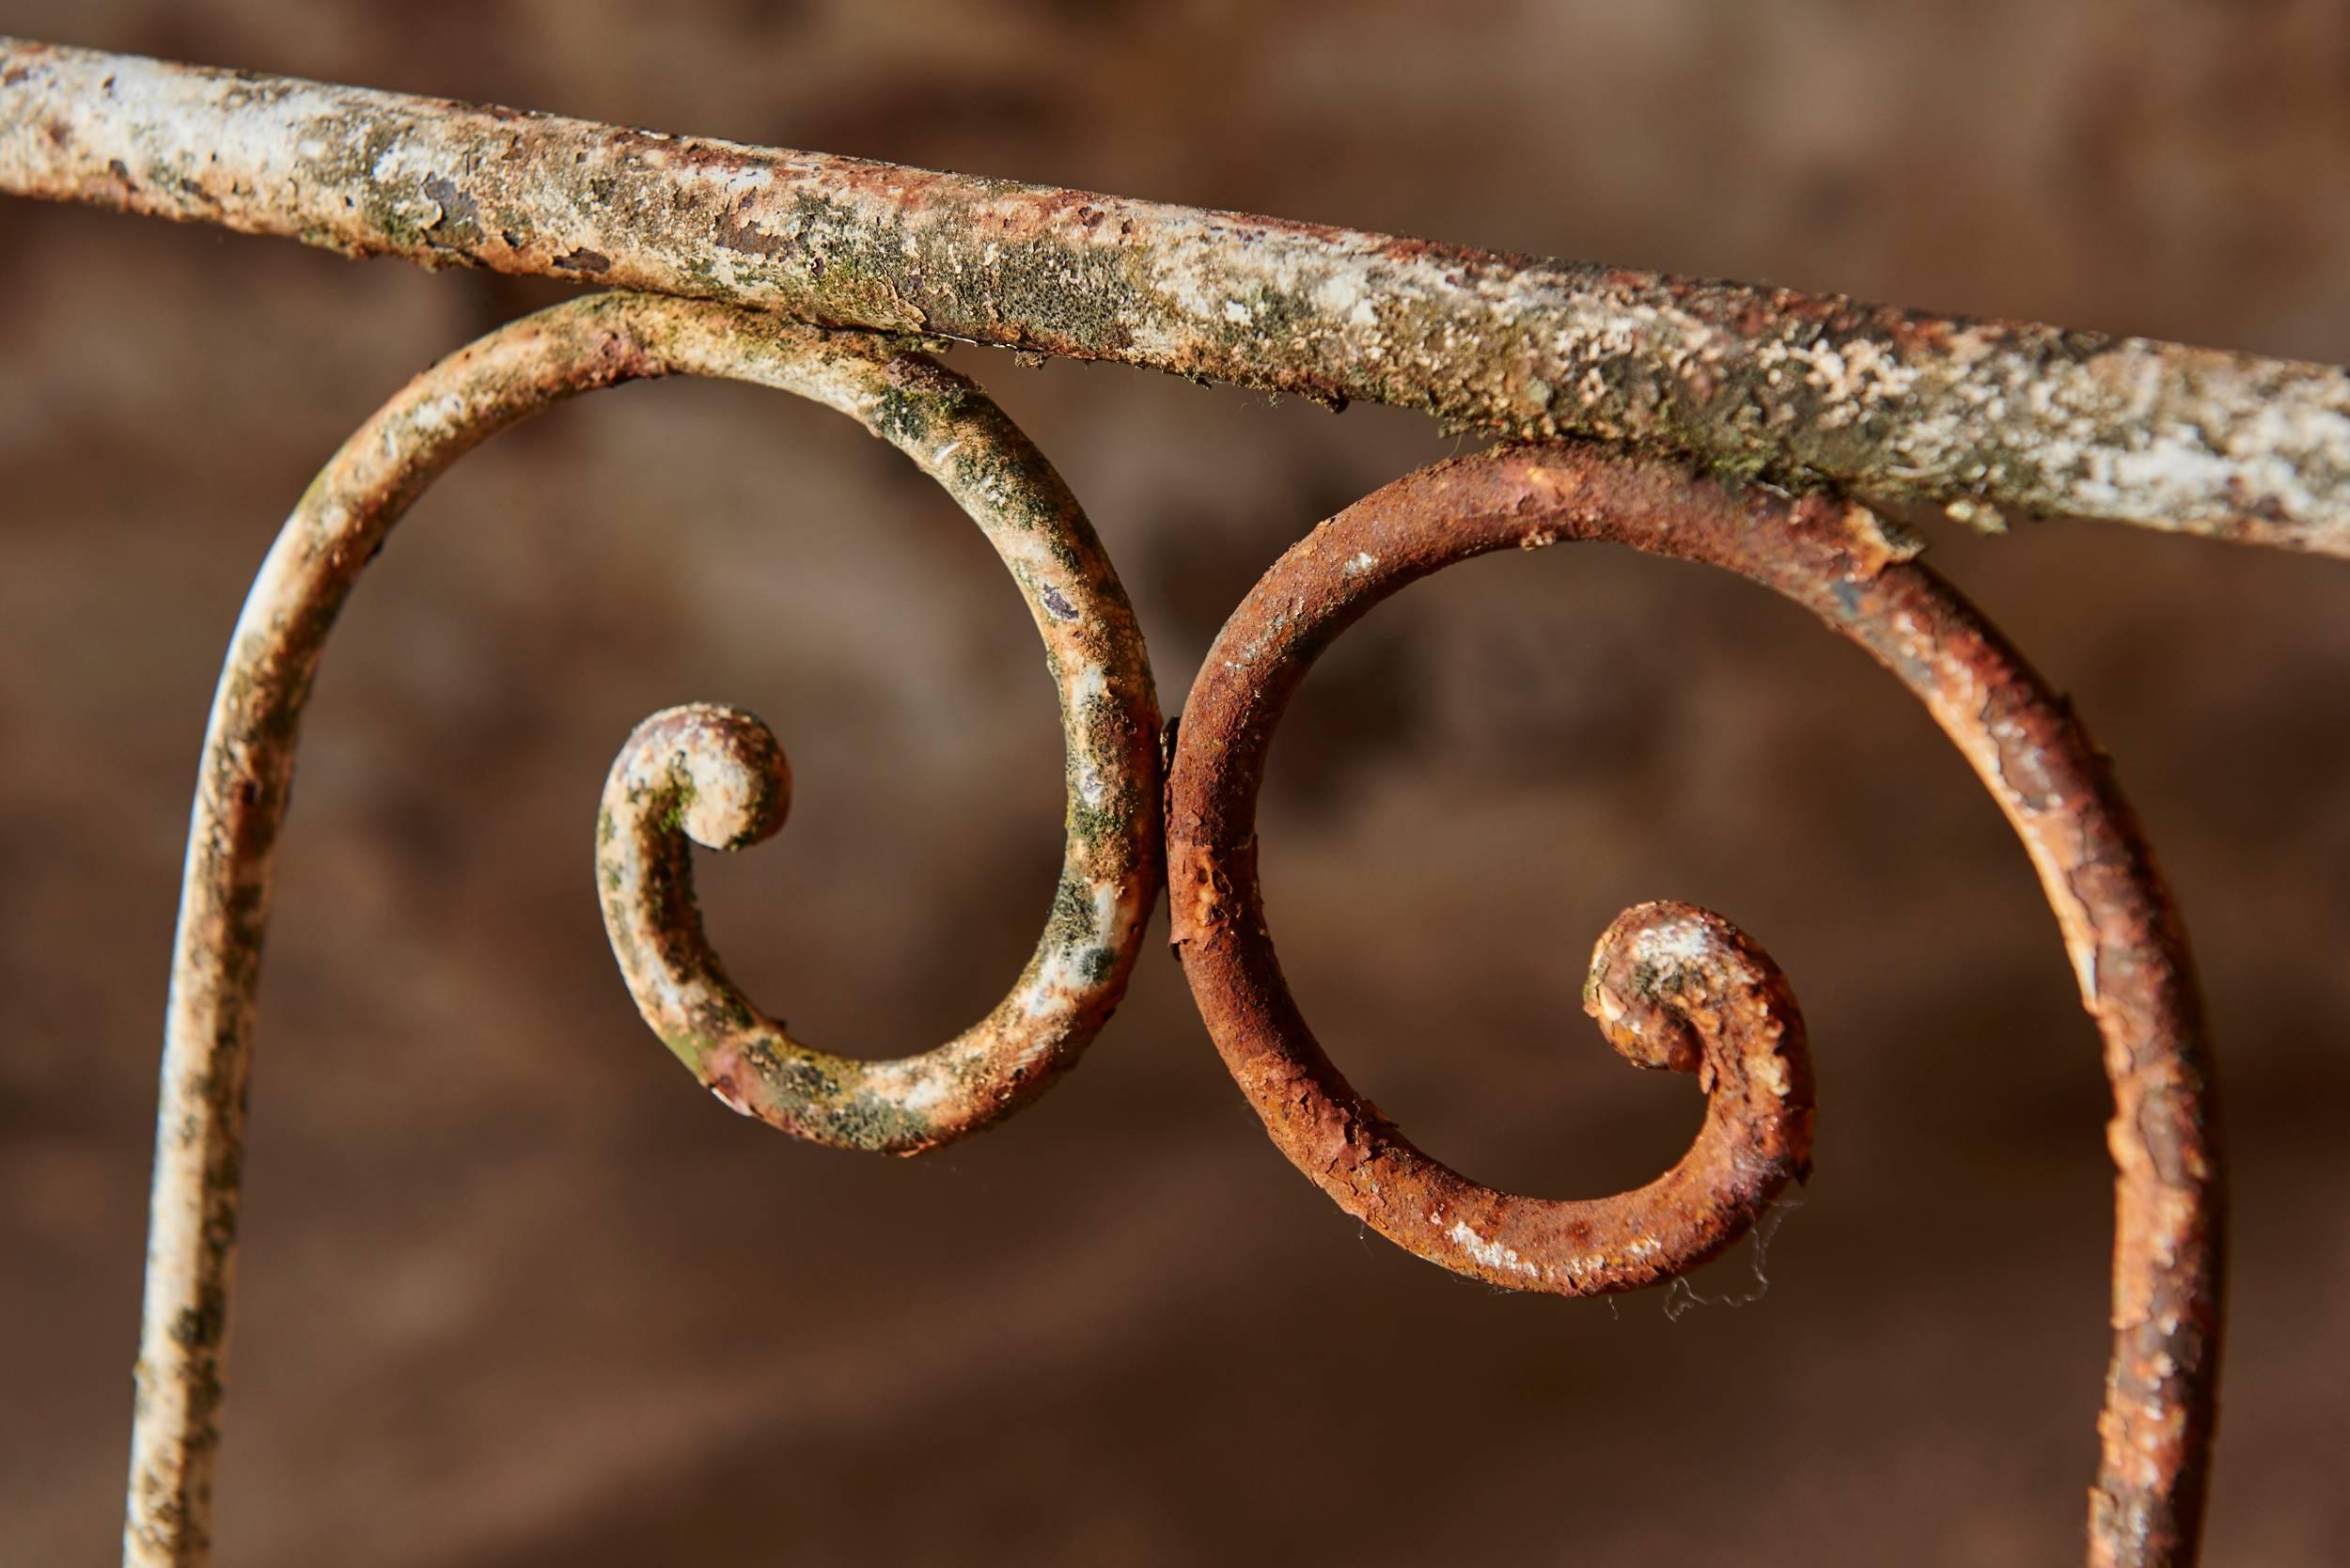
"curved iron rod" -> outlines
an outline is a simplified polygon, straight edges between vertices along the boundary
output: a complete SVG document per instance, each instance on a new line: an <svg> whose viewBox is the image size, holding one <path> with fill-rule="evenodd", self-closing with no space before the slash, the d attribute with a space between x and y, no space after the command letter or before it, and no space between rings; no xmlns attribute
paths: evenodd
<svg viewBox="0 0 2350 1568"><path fill-rule="evenodd" d="M1030 603L1058 689L1069 745L1068 858L1050 922L1018 986L995 1013L946 1047L898 1062L844 1063L758 1029L759 1015L725 984L694 911L676 824L728 841L781 822L777 748L768 768L728 770L727 751L744 732L655 716L617 763L597 863L622 967L650 1024L724 1098L821 1142L910 1152L979 1128L1034 1095L1089 1042L1122 992L1161 882L1157 704L1133 615L1088 525L1054 472L976 386L868 334L827 332L713 304L610 293L558 306L492 333L414 380L348 439L301 498L261 569L237 625L209 725L184 874L166 1029L124 1549L126 1564L198 1568L208 1559L211 1496L231 1300L256 993L275 848L291 782L298 726L332 624L368 562L411 503L451 463L487 437L563 399L635 379L684 373L751 381L825 401L901 447L976 515ZM679 785L678 775L711 785L708 801Z"/></svg>
<svg viewBox="0 0 2350 1568"><path fill-rule="evenodd" d="M737 302L834 324L920 333L1141 366L1320 399L1388 401L1510 436L1590 435L1688 451L1722 471L1941 504L1964 520L1996 527L2000 510L2090 516L2350 556L2350 373L2335 368L2018 322L1949 318L1819 295L1500 254L1311 225L603 125L575 119L0 39L0 193L79 201L437 266L467 265Z"/></svg>
<svg viewBox="0 0 2350 1568"><path fill-rule="evenodd" d="M1587 1004L1636 1062L1698 1070L1713 1102L1691 1156L1649 1189L1595 1204L1547 1204L1480 1187L1424 1156L1350 1090L1294 1013L1258 919L1250 824L1256 767L1287 692L1319 646L1374 599L1461 555L1575 534L1716 561L1804 603L1868 648L1919 694L1998 799L2039 870L2105 1044L2116 1102L2115 1334L2090 1550L2097 1564L2186 1561L2199 1534L2219 1329L2217 1174L2200 1020L2178 926L2135 825L2086 737L2010 649L1866 511L1825 491L1937 503L1963 523L1998 527L2002 510L2068 512L2350 557L2350 372L2330 367L1626 271L0 39L0 190L284 236L340 251L642 288L686 299L603 297L506 328L412 386L351 440L301 504L255 587L216 704L191 839L167 1043L128 1555L133 1561L200 1562L227 1313L254 980L297 722L325 631L375 541L438 471L485 435L558 397L645 374L739 374L822 396L903 445L981 519L1028 595L1062 694L1071 797L1062 897L1023 983L989 1021L924 1058L854 1065L797 1046L729 985L701 939L681 837L744 842L779 823L789 777L779 747L747 714L700 708L655 715L616 763L599 859L615 944L647 1019L724 1099L795 1132L851 1146L912 1152L985 1123L1073 1058L1122 987L1158 876L1150 676L1121 595L1050 468L966 384L876 343L684 302L713 299L844 325L1122 362L1341 402L1375 399L1524 439L1574 434L1691 454L1709 471L1561 447L1508 450L1416 475L1347 511L1286 557L1236 617L1200 684L1175 782L1176 929L1204 1014L1275 1137L1337 1198L1422 1255L1501 1283L1570 1291L1624 1288L1686 1266L1724 1246L1807 1160L1812 1110L1800 1017L1770 961L1718 917L1678 904L1633 910L1601 941ZM991 426L1000 445L955 440L963 417Z"/></svg>
<svg viewBox="0 0 2350 1568"><path fill-rule="evenodd" d="M1283 709L1315 658L1355 619L1406 585L1472 555L1592 538L1722 567L1779 591L1861 645L1920 698L2000 806L2036 867L2101 1039L2115 1104L2107 1138L2117 1172L2110 1358L2088 1559L2097 1568L2191 1562L2200 1535L2219 1349L2221 1203L2202 1024L2182 929L2131 812L2070 711L1964 601L1859 505L1723 482L1678 463L1559 445L1499 449L1408 475L1322 525L1268 570L1221 632L1186 702L1171 770L1167 830L1172 934L1196 999L1222 1055L1277 1146L1346 1211L1431 1262L1505 1286L1572 1294L1631 1289L1703 1259L1740 1234L1809 1150L1810 1084L1792 1003L1768 961L1716 917L1679 905L1633 910L1603 939L1587 1001L1616 1041L1627 1023L1668 1044L1627 1056L1707 1068L1708 1119L1688 1158L1650 1187L1594 1202L1552 1202L1486 1188L1430 1158L1355 1090L1315 1039L1287 989L1267 928L1257 875L1255 798Z"/></svg>

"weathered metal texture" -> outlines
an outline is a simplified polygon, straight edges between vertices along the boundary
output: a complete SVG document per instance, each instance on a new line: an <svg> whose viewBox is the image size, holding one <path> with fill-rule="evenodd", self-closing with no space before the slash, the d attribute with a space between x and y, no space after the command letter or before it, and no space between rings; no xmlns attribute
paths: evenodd
<svg viewBox="0 0 2350 1568"><path fill-rule="evenodd" d="M1862 507L1819 494L1797 497L1706 475L1684 464L1555 445L1503 448L1407 476L1321 525L1266 572L1217 637L1185 709L1167 796L1169 899L1176 949L1216 1044L1279 1148L1343 1208L1431 1262L1500 1285L1573 1293L1634 1287L1724 1246L1802 1161L1811 1112L1798 1022L1774 968L1723 921L1683 906L1641 906L1603 939L1589 1003L1618 1041L1634 1025L1634 1059L1712 1070L1707 1121L1690 1156L1656 1184L1597 1203L1555 1203L1484 1188L1426 1156L1348 1085L1296 1010L1274 953L1256 875L1255 808L1261 769L1283 708L1317 654L1368 608L1410 583L1467 556L1592 538L1720 566L1778 590L1863 646L1918 695L2000 805L2038 870L2100 1035L2116 1106L2107 1136L2118 1176L2110 1361L2088 1556L2099 1567L2190 1561L2200 1534L2219 1341L2220 1200L2205 1051L2183 932L2130 811L2070 712L1985 622Z"/></svg>
<svg viewBox="0 0 2350 1568"><path fill-rule="evenodd" d="M1942 504L1965 521L1997 526L2000 510L2080 514L2350 556L2350 375L2338 368L2024 323L1947 318L1824 296L1478 251L1392 237L232 71L0 39L0 192L81 201L434 265L474 265L755 305L830 323L936 334L1062 355L1114 360L1331 400L1377 400L1512 436L1590 435L1685 450L1722 471Z"/></svg>
<svg viewBox="0 0 2350 1568"><path fill-rule="evenodd" d="M790 1060L776 1085L728 1064L757 1047L738 1035L706 1047L700 1008L724 985L693 914L681 847L663 814L724 843L781 821L782 755L763 730L724 729L755 766L728 773L724 747L705 747L701 709L656 717L623 756L598 856L617 941L647 1018L719 1092L809 1137L846 1146L911 1150L957 1137L1037 1091L1094 1033L1122 990L1160 882L1157 705L1133 616L1087 524L1050 468L982 395L957 376L866 334L831 333L713 304L608 293L544 310L489 336L417 377L353 434L305 493L267 557L236 628L208 730L186 864L167 1022L124 1560L185 1568L205 1562L231 1294L257 980L277 839L291 783L297 728L330 627L364 568L407 507L450 463L486 437L562 399L634 379L690 373L752 381L825 401L898 445L979 518L1035 613L1070 729L1067 870L1043 940L1011 1000L961 1042L908 1064L869 1064L857 1096L792 1095Z"/></svg>
<svg viewBox="0 0 2350 1568"><path fill-rule="evenodd" d="M722 850L750 845L779 828L789 803L789 773L780 745L759 720L739 711L697 704L649 718L622 747L604 790L596 861L607 932L634 997L653 1030L730 1107L800 1137L840 1147L911 1154L984 1126L1032 1096L1078 1056L1121 996L1160 885L1158 710L1140 633L1121 587L1076 503L1043 459L970 384L916 356L831 351L814 377L795 366L795 387L856 416L943 482L975 519L1012 572L1040 631L1058 690L1066 746L1066 839L1060 880L1038 949L1013 988L986 1017L946 1044L897 1061L834 1057L795 1041L730 981L706 940L694 902L688 839Z"/></svg>
<svg viewBox="0 0 2350 1568"><path fill-rule="evenodd" d="M753 306L823 322L1129 363L1340 402L1375 399L1523 439L1577 435L1690 454L1696 464L1559 445L1514 447L1414 475L1341 514L1284 557L1228 625L1192 698L1168 798L1175 937L1211 1032L1278 1143L1344 1206L1422 1256L1500 1285L1589 1294L1674 1277L1731 1242L1808 1160L1814 1108L1800 1015L1770 959L1723 920L1684 904L1643 904L1617 920L1595 951L1586 1005L1630 1060L1698 1073L1709 1110L1690 1154L1655 1184L1600 1202L1552 1202L1487 1189L1429 1158L1350 1089L1295 1012L1261 922L1252 827L1257 776L1283 704L1318 651L1378 598L1465 555L1590 537L1715 562L1812 607L1917 691L1999 802L2038 869L2103 1041L2116 1104L2115 1338L2090 1523L2092 1564L2186 1562L2199 1536L2218 1349L2219 1183L2200 1020L2180 931L2136 826L2086 736L2011 650L1846 493L1939 504L1964 523L1997 527L2002 511L2069 512L2350 557L2350 374L2326 367L1622 271L0 39L0 188L378 254L657 290L581 301L498 332L416 381L347 443L290 519L242 619L211 724L189 853L165 1057L126 1561L202 1562L234 1259L240 1155L258 954L299 718L329 625L366 561L414 496L473 443L557 399L641 375L739 376L821 398L901 447L979 522L1026 595L1061 696L1069 792L1064 875L1038 952L1001 1006L952 1043L894 1062L847 1061L796 1043L727 980L694 910L687 839L738 848L781 824L790 772L773 734L735 709L676 708L641 726L613 768L597 848L607 923L634 996L658 1033L729 1105L841 1147L915 1152L982 1125L1035 1092L1091 1038L1122 989L1160 878L1155 700L1134 619L1074 501L1024 439L967 384L872 337L822 332L693 299Z"/></svg>

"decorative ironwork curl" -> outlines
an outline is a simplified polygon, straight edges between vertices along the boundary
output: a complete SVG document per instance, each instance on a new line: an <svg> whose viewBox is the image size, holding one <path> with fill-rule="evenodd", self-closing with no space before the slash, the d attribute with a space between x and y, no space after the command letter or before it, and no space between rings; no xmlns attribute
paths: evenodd
<svg viewBox="0 0 2350 1568"><path fill-rule="evenodd" d="M1354 1090L1319 1044L1290 995L1269 935L1259 885L1254 815L1261 773L1281 713L1315 658L1355 619L1409 583L1473 555L1592 538L1721 567L1779 591L1858 643L1919 696L2001 807L2038 870L2100 1035L2116 1105L2108 1140L2117 1169L2112 1354L2090 1522L2090 1562L2103 1568L2188 1560L2200 1531L2218 1350L2220 1210L2202 1028L2182 930L2131 813L2070 712L1981 617L1862 506L1720 481L1684 465L1573 445L1499 448L1402 478L1319 526L1267 571L1217 636L1186 705L1169 780L1167 835L1172 936L1209 1032L1277 1146L1343 1209L1427 1261L1503 1286L1575 1294L1634 1288L1702 1261L1737 1237L1787 1179L1803 1171L1812 1112L1800 1023L1775 966L1724 920L1685 905L1641 905L1620 918L1599 944L1586 1002L1619 1050L1643 1065L1699 1068L1710 1106L1696 1146L1672 1172L1643 1189L1593 1202L1558 1202L1505 1193L1470 1181L1424 1153Z"/></svg>
<svg viewBox="0 0 2350 1568"><path fill-rule="evenodd" d="M606 294L557 306L494 332L415 378L346 442L304 494L269 554L237 624L208 730L185 870L167 1023L125 1544L126 1563L190 1566L205 1562L231 1296L255 999L274 850L291 783L297 729L332 622L395 522L442 471L486 437L561 400L632 380L686 373L756 382L826 402L902 448L977 518L1030 604L1058 687L1069 745L1068 856L1051 920L1018 988L986 1021L947 1046L902 1062L843 1062L793 1044L727 985L695 915L679 825L719 843L742 842L780 823L788 783L779 747L756 721L713 709L672 710L641 727L616 766L599 837L598 863L616 949L648 1022L724 1099L803 1136L844 1146L910 1152L970 1132L1034 1094L1083 1049L1121 995L1161 882L1157 708L1144 649L1122 591L1073 498L1018 431L971 383L870 334L828 332L725 306L650 295Z"/></svg>
<svg viewBox="0 0 2350 1568"><path fill-rule="evenodd" d="M2350 557L2350 370L1563 261L0 39L0 192L92 203L370 254L624 286L777 309L818 322L948 337L1344 400L1382 400L1512 437L1581 435L1688 452L1715 474L1566 447L1512 448L1414 475L1340 515L1282 559L1227 626L1190 704L1170 797L1175 936L1212 1033L1278 1143L1340 1202L1422 1256L1500 1284L1572 1292L1622 1289L1678 1273L1729 1244L1807 1159L1812 1112L1800 1015L1771 961L1719 917L1684 905L1640 905L1602 937L1585 999L1610 1041L1635 1062L1699 1072L1709 1114L1691 1154L1648 1188L1592 1203L1551 1203L1481 1187L1422 1154L1348 1087L1295 1012L1261 922L1251 827L1257 774L1283 703L1319 649L1375 600L1462 556L1575 536L1710 561L1776 588L1858 641L1920 697L1998 800L2035 863L2106 1048L2117 1178L2114 1328L2089 1547L2094 1565L2186 1562L2198 1542L2218 1347L2219 1185L2200 1020L2180 930L2132 818L2079 727L2000 638L1859 506L1736 483L1748 477L1936 503L1964 524L2060 511ZM965 382L879 340L653 296L601 296L514 323L419 378L348 442L298 506L248 601L212 717L189 850L167 1033L126 1560L202 1563L229 1300L255 980L298 721L328 626L369 555L415 495L472 444L556 400L641 375L734 375L819 397L900 444L979 520L1027 596L1059 688L1068 757L1068 847L1052 920L1012 996L956 1042L897 1062L849 1062L797 1044L726 980L693 912L687 838L738 846L781 823L790 774L772 734L733 709L677 708L646 722L615 763L598 843L606 918L633 994L656 1032L728 1103L807 1137L908 1152L985 1125L1068 1065L1118 999L1161 875L1154 698L1131 613L1073 501L1022 437Z"/></svg>
<svg viewBox="0 0 2350 1568"><path fill-rule="evenodd" d="M603 793L596 858L607 933L639 1010L655 1031L728 1106L802 1137L839 1147L912 1154L977 1130L1026 1100L1078 1056L1121 995L1160 884L1156 794L1158 716L1144 649L1125 597L1074 501L993 405L929 362L900 357L889 361L891 412L872 427L938 472L962 464L958 494L1011 566L1041 630L1058 687L1067 749L1066 855L1051 915L1036 952L1015 987L986 1018L942 1047L895 1061L867 1061L833 1056L798 1043L734 986L707 943L693 899L688 839L717 850L747 847L779 829L789 805L790 773L781 746L760 720L740 711L699 704L667 711L642 723L616 760ZM916 410L904 384L934 378L931 407Z"/></svg>

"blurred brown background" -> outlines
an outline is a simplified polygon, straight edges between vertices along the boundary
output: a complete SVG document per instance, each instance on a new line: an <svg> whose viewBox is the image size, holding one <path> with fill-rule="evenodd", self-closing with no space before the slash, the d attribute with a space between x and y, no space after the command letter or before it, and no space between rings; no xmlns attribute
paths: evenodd
<svg viewBox="0 0 2350 1568"><path fill-rule="evenodd" d="M1305 1007L1350 1073L1433 1149L1489 1180L1568 1195L1646 1181L1695 1131L1695 1090L1623 1070L1576 1011L1587 944L1623 903L1670 894L1721 908L1771 946L1806 1000L1824 1091L1817 1176L1769 1252L1766 1300L1666 1320L1657 1294L1588 1304L1496 1295L1367 1239L1276 1156L1215 1061L1156 932L1130 1001L1082 1070L1009 1126L929 1159L895 1163L794 1147L699 1093L640 1027L605 951L588 870L595 794L617 743L656 706L713 698L760 710L792 747L800 799L779 841L704 873L715 938L751 989L821 1042L875 1055L928 1047L986 1008L1032 945L1057 864L1058 749L1033 634L976 532L899 459L833 415L745 387L663 384L591 399L492 444L419 505L341 627L309 720L265 985L239 1336L219 1540L228 1564L2051 1562L2076 1557L2102 1369L2109 1198L2097 1050L2025 859L1959 760L1894 683L1793 609L1723 577L1593 547L1476 563L1412 591L1343 641L1285 727L1264 831L1271 913ZM1482 243L2313 357L2350 360L2350 14L2330 4L1381 4L381 3L3 0L0 28L38 37ZM0 1563L110 1561L125 1443L154 1068L184 816L212 681L246 580L309 473L409 373L559 290L14 203L0 230ZM2162 847L2201 948L2236 1163L2233 1315L2210 1560L2306 1565L2350 1559L2350 565L2060 522L1985 542L1936 525L1935 556L2079 702ZM962 351L1085 498L1140 608L1171 711L1221 618L1282 545L1340 505L1455 447L1421 420ZM1698 1280L1714 1296L1750 1289L1746 1248Z"/></svg>

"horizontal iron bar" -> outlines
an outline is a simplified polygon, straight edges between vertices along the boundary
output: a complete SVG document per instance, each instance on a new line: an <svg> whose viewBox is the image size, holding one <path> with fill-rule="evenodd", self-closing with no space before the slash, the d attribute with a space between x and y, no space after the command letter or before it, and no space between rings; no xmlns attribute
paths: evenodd
<svg viewBox="0 0 2350 1568"><path fill-rule="evenodd" d="M1111 360L1331 401L1375 400L1508 435L1594 435L1687 451L1729 473L1941 504L1962 521L1996 526L2001 510L2078 514L2350 557L2350 373L2336 368L2017 322L1948 318L1820 295L1484 252L1376 234L598 124L575 119L0 39L0 189L296 239L329 248L738 302L831 324L940 336L1079 358Z"/></svg>

